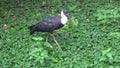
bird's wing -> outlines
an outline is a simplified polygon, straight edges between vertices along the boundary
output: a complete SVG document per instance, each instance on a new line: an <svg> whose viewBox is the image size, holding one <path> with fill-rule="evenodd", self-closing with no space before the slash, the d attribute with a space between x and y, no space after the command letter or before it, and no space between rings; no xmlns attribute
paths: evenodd
<svg viewBox="0 0 120 68"><path fill-rule="evenodd" d="M44 21L39 22L36 26L39 31L46 32L52 32L54 28L54 24L51 23L51 21L47 21L43 20Z"/></svg>
<svg viewBox="0 0 120 68"><path fill-rule="evenodd" d="M57 29L63 26L61 23L61 18L59 17L47 17L42 20L47 23L49 26L52 25L52 29Z"/></svg>
<svg viewBox="0 0 120 68"><path fill-rule="evenodd" d="M54 17L47 17L43 19L44 22L49 23L53 23L55 21L52 21L56 18Z"/></svg>
<svg viewBox="0 0 120 68"><path fill-rule="evenodd" d="M60 27L59 24L60 24L59 21L60 23L60 18L56 17L47 17L45 18L40 22L36 25L37 30L45 32L51 32Z"/></svg>

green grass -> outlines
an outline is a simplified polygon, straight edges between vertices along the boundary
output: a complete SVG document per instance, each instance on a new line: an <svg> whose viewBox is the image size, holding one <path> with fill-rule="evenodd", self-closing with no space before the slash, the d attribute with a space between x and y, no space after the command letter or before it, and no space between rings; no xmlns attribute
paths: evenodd
<svg viewBox="0 0 120 68"><path fill-rule="evenodd" d="M79 0L68 0L64 1L56 0L51 1L45 0L36 1L34 0L19 1L19 0L10 1L6 0L1 0L0 3L0 68L119 68L120 66L120 19L119 21L120 15L120 4L119 0L108 0L104 1L104 0L99 1L95 0L87 0L81 3L80 2ZM56 38L64 51L64 53L62 53L55 43L54 43L52 39L49 39L49 43L46 43L44 37L45 39L46 34L44 33L35 33L34 35L30 35L29 33L28 26L29 26L36 23L46 16L56 16L60 15L59 12L63 9L68 9L70 12L70 14L75 22L75 26L73 27L68 25L54 32L56 37ZM53 45L53 48L48 47Z"/></svg>

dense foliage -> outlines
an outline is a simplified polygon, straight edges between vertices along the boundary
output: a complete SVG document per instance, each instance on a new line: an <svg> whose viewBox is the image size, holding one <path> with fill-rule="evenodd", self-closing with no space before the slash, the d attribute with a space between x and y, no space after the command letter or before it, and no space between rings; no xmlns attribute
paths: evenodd
<svg viewBox="0 0 120 68"><path fill-rule="evenodd" d="M120 1L118 0L50 0L19 0L0 0L0 68L120 68ZM34 35L30 35L29 33L28 26L29 26L39 21L43 18L47 16L58 16L60 12L63 8L69 10L70 14L70 15L74 21L74 27L69 25L69 23L63 28L58 30L54 32L56 36L56 38L60 44L64 51L64 53L62 53L52 39L49 39L49 43L45 42L45 39L46 33L35 33ZM53 48L49 47L53 46Z"/></svg>

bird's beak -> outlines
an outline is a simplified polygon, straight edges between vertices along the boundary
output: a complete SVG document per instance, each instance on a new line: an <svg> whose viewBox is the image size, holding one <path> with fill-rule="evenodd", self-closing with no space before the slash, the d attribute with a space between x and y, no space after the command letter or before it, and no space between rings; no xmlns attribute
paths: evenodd
<svg viewBox="0 0 120 68"><path fill-rule="evenodd" d="M69 15L67 15L68 19L69 19L71 24L73 25L73 21Z"/></svg>

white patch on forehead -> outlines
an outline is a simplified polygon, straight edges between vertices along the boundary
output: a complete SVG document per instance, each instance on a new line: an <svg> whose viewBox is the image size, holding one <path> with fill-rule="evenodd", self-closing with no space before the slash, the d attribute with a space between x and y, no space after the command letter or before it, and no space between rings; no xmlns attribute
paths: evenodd
<svg viewBox="0 0 120 68"><path fill-rule="evenodd" d="M66 15L65 16L62 10L61 12L61 22L63 25L67 23L68 19Z"/></svg>

